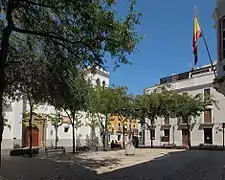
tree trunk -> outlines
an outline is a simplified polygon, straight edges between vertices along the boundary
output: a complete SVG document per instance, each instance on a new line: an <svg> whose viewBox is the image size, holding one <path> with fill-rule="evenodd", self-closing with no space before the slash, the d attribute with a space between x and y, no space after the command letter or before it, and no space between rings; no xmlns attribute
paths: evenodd
<svg viewBox="0 0 225 180"><path fill-rule="evenodd" d="M150 120L151 124L150 129L150 136L151 144L151 148L153 148L153 140L152 131L152 127L154 120Z"/></svg>
<svg viewBox="0 0 225 180"><path fill-rule="evenodd" d="M6 64L9 48L9 39L12 32L13 25L12 18L12 1L10 0L7 5L7 15L8 24L3 30L1 43L0 56L0 105L1 103L0 108L0 167L1 165L1 146L3 133L4 127L3 108L2 103L3 105L3 93L6 85L5 82L5 72Z"/></svg>
<svg viewBox="0 0 225 180"><path fill-rule="evenodd" d="M103 149L105 152L106 148L106 135L104 133L102 137L103 145Z"/></svg>
<svg viewBox="0 0 225 180"><path fill-rule="evenodd" d="M152 129L150 129L150 143L151 149L153 146L153 140L152 133Z"/></svg>
<svg viewBox="0 0 225 180"><path fill-rule="evenodd" d="M3 111L3 92L2 95L0 93L0 168L1 166L1 151L2 139L4 126L4 122Z"/></svg>
<svg viewBox="0 0 225 180"><path fill-rule="evenodd" d="M75 128L74 121L73 119L72 128L72 143L73 149L73 153L74 155L76 150L75 147Z"/></svg>
<svg viewBox="0 0 225 180"><path fill-rule="evenodd" d="M58 140L58 126L56 125L54 125L55 129L55 148L57 148Z"/></svg>
<svg viewBox="0 0 225 180"><path fill-rule="evenodd" d="M125 127L123 123L123 148L125 148Z"/></svg>
<svg viewBox="0 0 225 180"><path fill-rule="evenodd" d="M191 125L187 124L188 132L188 147L190 150L191 146L191 131L190 126Z"/></svg>
<svg viewBox="0 0 225 180"><path fill-rule="evenodd" d="M33 140L32 133L32 119L33 111L33 107L31 103L30 101L30 103L30 110L29 125L29 137L30 135L29 144L29 157L32 157L32 144ZM30 100L29 98L29 102Z"/></svg>

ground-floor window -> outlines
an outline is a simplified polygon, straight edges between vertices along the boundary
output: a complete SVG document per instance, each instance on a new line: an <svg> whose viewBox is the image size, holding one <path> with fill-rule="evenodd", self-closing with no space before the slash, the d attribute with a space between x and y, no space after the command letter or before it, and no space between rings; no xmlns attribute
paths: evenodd
<svg viewBox="0 0 225 180"><path fill-rule="evenodd" d="M116 140L121 141L121 135L118 135L118 139Z"/></svg>
<svg viewBox="0 0 225 180"><path fill-rule="evenodd" d="M204 143L207 144L213 144L212 139L212 128L204 128Z"/></svg>
<svg viewBox="0 0 225 180"><path fill-rule="evenodd" d="M164 129L164 142L169 142L170 133L170 129Z"/></svg>
<svg viewBox="0 0 225 180"><path fill-rule="evenodd" d="M151 129L150 131L151 135L150 137L152 137L152 140L155 140L155 129Z"/></svg>

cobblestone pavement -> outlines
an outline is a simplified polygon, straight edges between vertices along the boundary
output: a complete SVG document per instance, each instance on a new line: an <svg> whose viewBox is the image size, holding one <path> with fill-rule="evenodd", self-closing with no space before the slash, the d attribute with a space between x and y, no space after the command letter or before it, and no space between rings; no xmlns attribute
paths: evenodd
<svg viewBox="0 0 225 180"><path fill-rule="evenodd" d="M103 152L91 154L87 153L75 156L69 155L65 157L44 158L36 157L38 158L10 157L4 157L2 168L0 170L0 180L1 180L1 176L13 180L19 179L28 180L62 179L69 180L144 180L201 180L199 179L208 180L225 180L225 151L200 151L196 150L190 151L174 151L167 154L169 150L138 150L136 157L131 157L121 158L122 156L121 152ZM96 169L101 169L101 167L106 167L113 163L123 165L122 161L129 162L125 159L133 159L130 167L125 163L122 169L112 167L110 172L105 170L100 172L96 171ZM146 163L140 158L142 154L145 159ZM159 157L154 159L153 157ZM120 158L118 154L120 154Z"/></svg>

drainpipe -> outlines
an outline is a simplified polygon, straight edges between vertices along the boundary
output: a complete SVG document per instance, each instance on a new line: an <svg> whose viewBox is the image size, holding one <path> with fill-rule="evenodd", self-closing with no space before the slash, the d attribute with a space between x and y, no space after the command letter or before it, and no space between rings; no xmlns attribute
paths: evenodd
<svg viewBox="0 0 225 180"><path fill-rule="evenodd" d="M174 133L175 127L173 125L172 130L172 135L173 137L172 142L174 146L175 137L175 134Z"/></svg>

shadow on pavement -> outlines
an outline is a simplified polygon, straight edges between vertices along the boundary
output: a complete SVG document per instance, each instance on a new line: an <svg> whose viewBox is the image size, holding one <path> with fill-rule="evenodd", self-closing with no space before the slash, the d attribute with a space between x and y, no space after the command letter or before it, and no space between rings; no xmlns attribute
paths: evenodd
<svg viewBox="0 0 225 180"><path fill-rule="evenodd" d="M144 163L129 167L102 174L101 175L101 179L114 180L182 180L197 180L202 179L207 180L218 179L225 179L224 172L225 174L225 161L224 163L225 156L225 152L205 151L193 150L188 151L172 152L166 155Z"/></svg>
<svg viewBox="0 0 225 180"><path fill-rule="evenodd" d="M120 161L119 159L115 158L110 158L110 157L102 159L96 159L86 158L85 155L79 154L81 155L67 154L64 156L54 156L50 157L46 156L39 159L50 159L56 162L66 163L70 163L70 165L77 165L90 169L97 169L101 167L105 167L114 165L118 165Z"/></svg>
<svg viewBox="0 0 225 180"><path fill-rule="evenodd" d="M51 159L41 159L33 157L34 158L12 157L11 158L3 159L3 163L1 168L0 169L0 180L2 176L3 177L6 178L10 180L14 180L18 179L25 180L43 180L47 179L68 180L81 180L87 180L91 178L93 180L97 178L97 176L96 172L86 168L76 163L65 162L59 161L55 161Z"/></svg>
<svg viewBox="0 0 225 180"><path fill-rule="evenodd" d="M0 176L13 180L19 179L30 180L36 179L39 180L49 179L82 180L182 180L197 180L202 179L207 180L218 179L225 179L224 172L225 174L225 152L191 150L189 151L172 152L161 157L150 161L133 166L101 174L97 174L93 169L103 166L109 166L115 163L119 163L119 159L107 159L97 160L83 159L83 157L75 157L71 155L52 157L35 157L37 158L9 157L4 159L2 168L0 170Z"/></svg>

